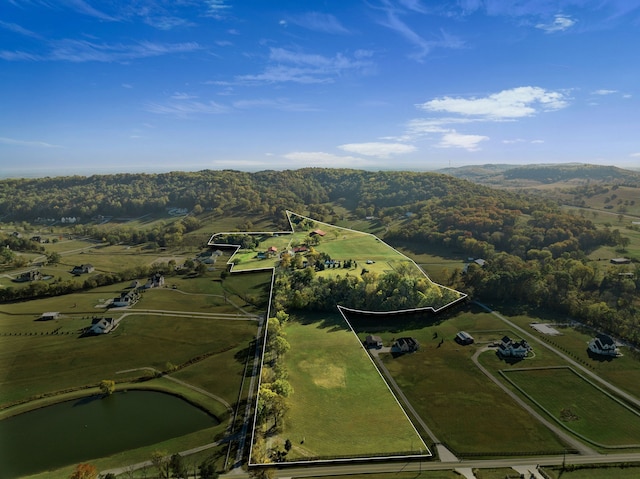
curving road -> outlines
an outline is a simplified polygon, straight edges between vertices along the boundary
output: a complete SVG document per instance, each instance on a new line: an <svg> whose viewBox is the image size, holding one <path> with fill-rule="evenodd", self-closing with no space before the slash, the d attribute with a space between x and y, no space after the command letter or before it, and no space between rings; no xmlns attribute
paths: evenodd
<svg viewBox="0 0 640 479"><path fill-rule="evenodd" d="M564 442L569 445L582 454L593 455L599 455L596 451L590 448L569 434L564 430L544 417L536 411L516 394L508 388L479 363L478 356L482 353L492 348L485 347L478 349L472 357L473 361L480 371L499 387L503 390L503 392L524 409L533 417L549 429Z"/></svg>

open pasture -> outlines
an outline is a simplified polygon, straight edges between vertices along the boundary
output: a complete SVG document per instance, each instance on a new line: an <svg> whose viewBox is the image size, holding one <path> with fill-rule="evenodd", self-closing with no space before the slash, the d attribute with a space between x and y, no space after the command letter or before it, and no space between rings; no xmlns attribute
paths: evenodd
<svg viewBox="0 0 640 479"><path fill-rule="evenodd" d="M60 390L98 384L103 379L127 379L149 375L149 371L141 371L128 375L121 376L115 373L122 370L149 367L165 371L168 362L177 366L199 356L211 354L216 355L246 345L255 334L256 322L205 318L191 318L137 314L133 314L123 318L118 328L108 335L81 338L79 334L65 335L0 336L0 405ZM74 320L76 324L90 325L90 319L84 321ZM238 372L242 371L244 364L237 363ZM229 375L229 380L236 380L233 375ZM233 402L236 397L230 397L228 402Z"/></svg>
<svg viewBox="0 0 640 479"><path fill-rule="evenodd" d="M354 457L366 455L390 455L413 452L426 452L424 444L355 336L346 326L340 316L305 322L290 321L285 327L286 337L292 347L284 358L289 374L289 381L295 391L288 400L290 408L286 416L283 431L276 440L283 442L289 438L294 445L286 459L297 460L345 456Z"/></svg>
<svg viewBox="0 0 640 479"><path fill-rule="evenodd" d="M471 358L480 345L461 346L454 341L457 332L463 329L475 337L487 332L487 338L492 337L499 339L504 334L504 323L491 314L479 312L474 306L469 306L442 318L437 316L424 319L422 324L415 318L405 325L393 316L389 317L389 327L379 325L377 329L387 345L400 336L415 337L421 345L418 352L393 358L389 353L381 355L385 365L418 413L438 438L457 454L471 455L479 453L499 454L519 452L524 454L545 451L561 452L565 447L549 430L535 421L518 405L505 396L502 390L478 371ZM360 334L367 333L359 329Z"/></svg>
<svg viewBox="0 0 640 479"><path fill-rule="evenodd" d="M570 326L566 323L553 323L562 335L545 338L546 342L552 347L561 351L572 355L584 364L588 365L589 369L616 386L640 398L640 355L630 348L624 347L619 348L623 355L615 358L590 355L587 348L588 342L596 335L595 331L579 326ZM527 328L535 337L544 338L544 335L527 326L536 318L523 315L510 316L509 319L522 327ZM555 363L542 364L538 362L540 354L545 352L546 348L534 345L537 357L532 360L536 366L548 366L565 364L556 355L552 355L557 358ZM480 358L484 359L485 355Z"/></svg>
<svg viewBox="0 0 640 479"><path fill-rule="evenodd" d="M625 405L608 393L568 367L563 368L525 369L514 369L504 372L504 376L547 414L565 428L585 438L594 444L606 447L618 447L622 446L637 447L640 443L640 413Z"/></svg>

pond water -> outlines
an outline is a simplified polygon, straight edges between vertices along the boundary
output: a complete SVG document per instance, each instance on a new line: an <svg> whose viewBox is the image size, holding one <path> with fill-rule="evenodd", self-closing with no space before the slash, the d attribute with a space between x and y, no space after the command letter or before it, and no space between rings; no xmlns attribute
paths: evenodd
<svg viewBox="0 0 640 479"><path fill-rule="evenodd" d="M184 400L175 396L154 391L129 391L116 393L109 397L94 396L77 400L64 402L8 418L0 421L0 479L10 479L110 455L119 452L156 443L220 424L215 418Z"/></svg>

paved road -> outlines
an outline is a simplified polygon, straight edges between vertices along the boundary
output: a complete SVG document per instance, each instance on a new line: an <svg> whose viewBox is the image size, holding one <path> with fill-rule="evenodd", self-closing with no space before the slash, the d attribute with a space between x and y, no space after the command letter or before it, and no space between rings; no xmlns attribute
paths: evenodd
<svg viewBox="0 0 640 479"><path fill-rule="evenodd" d="M616 394L640 409L640 400L636 397L626 392L610 383L568 356L540 339L525 329L512 322L497 312L485 305L477 301L472 302L476 304L497 317L507 324L511 328L527 336L531 341L535 342L551 351L555 354L561 357L575 368L612 391Z"/></svg>
<svg viewBox="0 0 640 479"><path fill-rule="evenodd" d="M252 423L253 413L253 406L254 400L257 400L256 382L260 375L260 370L262 355L262 330L265 326L266 318L258 322L258 328L256 333L254 358L250 384L244 415L244 419L241 430L239 435L238 446L234 464L233 464L231 473L237 473L241 472L241 467L243 463L243 456L249 431L249 427Z"/></svg>
<svg viewBox="0 0 640 479"><path fill-rule="evenodd" d="M421 417L413 407L406 396L388 370L378 355L382 352L386 353L390 352L390 348L382 348L384 349L377 350L373 349L369 350L377 366L398 397L427 434L430 438L432 442L436 444L440 460L449 462L454 461L458 461L457 457L443 445L440 442L436 436L426 424Z"/></svg>
<svg viewBox="0 0 640 479"><path fill-rule="evenodd" d="M566 432L565 430L548 420L536 411L528 404L496 378L485 368L478 362L478 356L483 352L491 349L486 347L477 350L472 359L478 369L500 388L507 395L530 414L534 418L540 422L549 429L568 445L580 452L582 454L597 455L596 451L590 448Z"/></svg>
<svg viewBox="0 0 640 479"><path fill-rule="evenodd" d="M275 470L275 477L281 478L342 475L372 473L388 473L448 470L475 468L483 469L490 468L534 468L537 464L546 466L568 464L595 464L640 462L640 453L628 453L624 454L600 455L543 456L532 458L519 458L476 460L467 460L459 462L416 461L408 462L376 462L372 461L362 464L341 464L317 465L305 467L285 467ZM251 477L243 470L219 476L223 478L243 479Z"/></svg>

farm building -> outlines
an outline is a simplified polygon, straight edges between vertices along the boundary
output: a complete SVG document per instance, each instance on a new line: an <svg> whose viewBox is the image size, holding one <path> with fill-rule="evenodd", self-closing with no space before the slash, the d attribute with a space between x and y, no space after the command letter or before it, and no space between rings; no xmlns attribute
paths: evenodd
<svg viewBox="0 0 640 479"><path fill-rule="evenodd" d="M630 264L631 262L632 261L628 258L620 257L622 258L614 258L610 260L610 263L616 265Z"/></svg>
<svg viewBox="0 0 640 479"><path fill-rule="evenodd" d="M528 353L532 349L525 340L518 341L518 342L511 340L508 336L504 336L498 346L498 352L501 356L505 357L509 357L522 358L526 357Z"/></svg>
<svg viewBox="0 0 640 479"><path fill-rule="evenodd" d="M619 352L616 345L614 340L610 336L603 334L599 334L589 342L588 349L592 352L599 355L610 356L618 356Z"/></svg>
<svg viewBox="0 0 640 479"><path fill-rule="evenodd" d="M368 335L365 339L365 346L368 348L382 348L383 344L382 338L380 336Z"/></svg>
<svg viewBox="0 0 640 479"><path fill-rule="evenodd" d="M461 332L458 332L455 339L459 344L466 345L472 344L474 343L474 339L471 335L464 331L459 331Z"/></svg>
<svg viewBox="0 0 640 479"><path fill-rule="evenodd" d="M43 321L54 320L59 318L61 313L57 312L44 312L46 313L42 313L39 319L39 320Z"/></svg>
<svg viewBox="0 0 640 479"><path fill-rule="evenodd" d="M94 265L88 264L84 264L79 266L74 266L74 267L71 272L72 274L76 275L92 273L95 269Z"/></svg>
<svg viewBox="0 0 640 479"><path fill-rule="evenodd" d="M326 235L326 232L320 229L317 229L312 231L308 234L311 236L320 236L322 237Z"/></svg>
<svg viewBox="0 0 640 479"><path fill-rule="evenodd" d="M403 337L396 340L394 344L392 349L403 353L414 352L419 349L419 344L417 340L413 338L409 337Z"/></svg>

